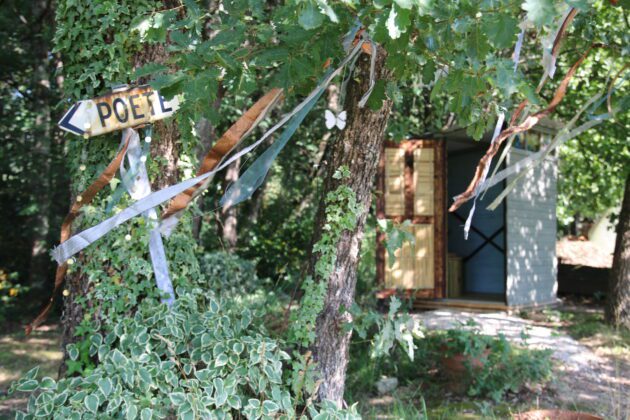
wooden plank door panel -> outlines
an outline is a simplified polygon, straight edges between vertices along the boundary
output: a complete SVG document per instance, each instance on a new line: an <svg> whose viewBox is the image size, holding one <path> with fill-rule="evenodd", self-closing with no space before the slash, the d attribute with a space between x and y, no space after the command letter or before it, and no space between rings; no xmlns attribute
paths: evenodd
<svg viewBox="0 0 630 420"><path fill-rule="evenodd" d="M391 268L389 264L389 258L382 243L385 239L383 232L377 232L377 277L385 289L379 296L387 296L391 293L403 292L407 295L426 298L438 298L444 296L444 276L445 234L445 178L444 145L443 141L427 140L410 140L399 144L387 143L382 153L377 182L377 217L392 219L400 223L406 220L411 221L410 230L415 239L415 243L405 243L402 248L396 251L396 259Z"/></svg>

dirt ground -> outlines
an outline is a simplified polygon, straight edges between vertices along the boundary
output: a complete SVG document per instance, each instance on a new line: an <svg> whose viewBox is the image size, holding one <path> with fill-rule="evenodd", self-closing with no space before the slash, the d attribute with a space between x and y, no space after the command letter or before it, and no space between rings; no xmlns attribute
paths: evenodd
<svg viewBox="0 0 630 420"><path fill-rule="evenodd" d="M557 380L555 384L558 400L563 402L589 408L593 412L610 419L630 420L630 333L614 330L602 324L604 311L599 307L570 304L565 306L559 311L533 312L529 316L536 325L566 332L588 350L580 355L589 361L590 368L577 369L572 365L562 364L557 365Z"/></svg>

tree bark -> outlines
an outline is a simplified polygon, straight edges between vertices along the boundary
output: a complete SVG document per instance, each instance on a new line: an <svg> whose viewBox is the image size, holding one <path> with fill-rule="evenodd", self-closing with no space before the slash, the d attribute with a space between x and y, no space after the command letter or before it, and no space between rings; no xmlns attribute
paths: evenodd
<svg viewBox="0 0 630 420"><path fill-rule="evenodd" d="M369 57L365 55L359 58L357 77L348 84L345 108L348 113L347 125L338 138L330 144L331 149L330 158L327 163L322 195L317 214L315 224L313 243L317 242L321 237L325 223L326 195L339 187L340 181L333 178L333 174L342 165L347 166L352 174L350 178L342 181L354 191L361 208L354 231L344 231L336 247L337 257L333 273L328 280L328 288L323 310L317 318L316 327L316 340L314 346L314 355L322 381L318 393L319 400L330 400L341 406L343 398L351 332L344 332L341 325L352 320L350 313L341 312L341 308L350 308L354 299L356 280L356 274L365 222L372 200L372 188L384 139L384 135L392 105L390 101L385 101L379 111L372 111L367 108L358 109L358 102L369 86ZM390 78L390 72L384 68L385 52L380 46L377 50L376 74L377 80ZM312 275L316 254L311 258L310 271Z"/></svg>
<svg viewBox="0 0 630 420"><path fill-rule="evenodd" d="M612 325L618 327L624 327L630 330L630 173L626 180L625 190L617 228L617 235L613 260L613 266L610 274L608 299L605 313L607 322Z"/></svg>

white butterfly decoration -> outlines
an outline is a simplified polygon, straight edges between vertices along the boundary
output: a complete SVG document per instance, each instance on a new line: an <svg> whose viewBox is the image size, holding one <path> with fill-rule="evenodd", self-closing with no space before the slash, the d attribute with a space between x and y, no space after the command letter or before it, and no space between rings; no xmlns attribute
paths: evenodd
<svg viewBox="0 0 630 420"><path fill-rule="evenodd" d="M339 130L343 130L346 125L347 113L345 110L340 112L337 116L330 110L327 109L325 112L325 124L328 130L336 126Z"/></svg>

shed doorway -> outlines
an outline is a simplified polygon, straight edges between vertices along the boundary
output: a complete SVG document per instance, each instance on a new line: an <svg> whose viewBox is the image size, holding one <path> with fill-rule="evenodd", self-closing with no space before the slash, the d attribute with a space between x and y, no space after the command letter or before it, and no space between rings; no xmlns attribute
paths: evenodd
<svg viewBox="0 0 630 420"><path fill-rule="evenodd" d="M487 191L483 197L477 200L475 213L470 228L468 239L464 238L464 224L473 205L471 200L456 211L447 215L447 298L496 302L506 303L506 233L505 200L493 211L487 210L487 206L498 196L502 189L497 186ZM480 144L469 139L459 141L454 139L447 142L447 184L447 196L451 198L465 190L478 162L485 152L484 143Z"/></svg>

